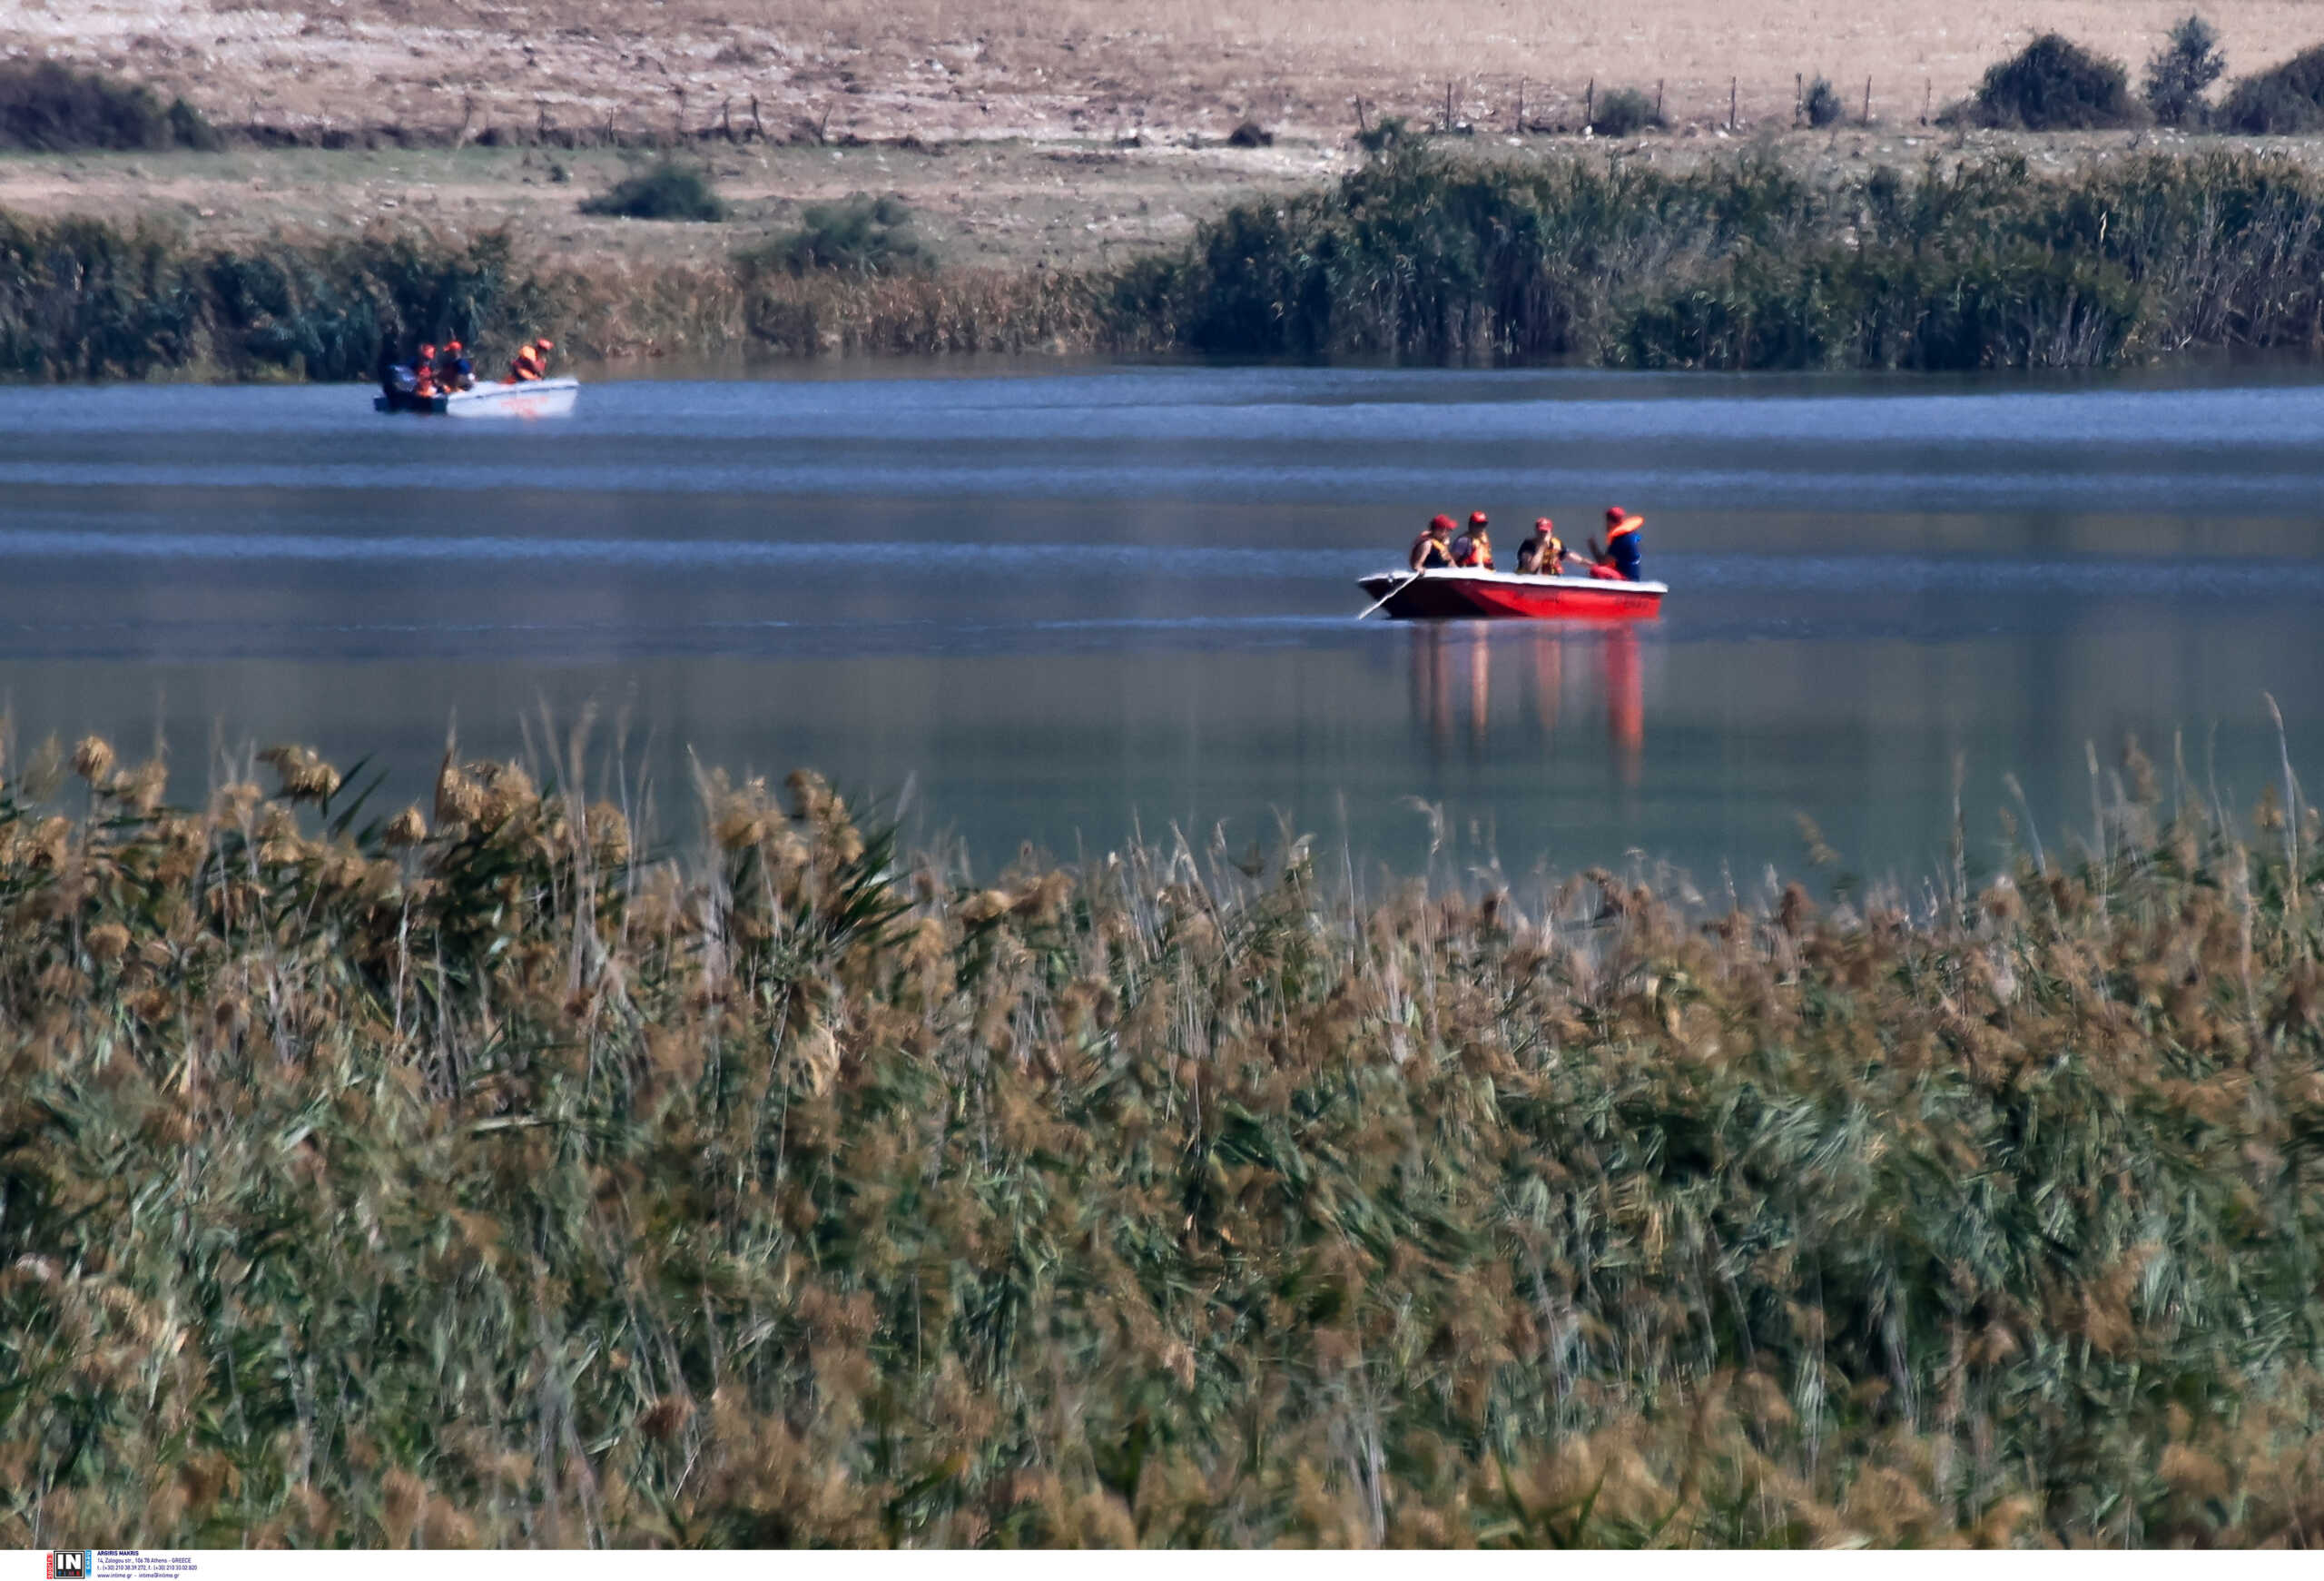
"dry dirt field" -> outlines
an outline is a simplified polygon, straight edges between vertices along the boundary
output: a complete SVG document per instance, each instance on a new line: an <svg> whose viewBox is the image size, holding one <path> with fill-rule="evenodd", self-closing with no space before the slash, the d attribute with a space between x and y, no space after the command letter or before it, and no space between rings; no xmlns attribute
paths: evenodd
<svg viewBox="0 0 2324 1581"><path fill-rule="evenodd" d="M1455 118L1499 129L1523 109L1531 119L1575 122L1588 84L1659 86L1673 120L1723 124L1732 85L1745 123L1788 122L1797 73L1829 75L1856 111L1869 78L1874 115L1905 121L1969 89L1985 64L2052 27L2139 65L2188 0L1565 0L1275 1L1236 7L1154 0L0 0L0 48L111 67L181 90L222 122L285 125L622 126L632 130L748 120L753 96L764 131L786 136L803 120L837 135L940 138L1220 134L1246 116L1313 138L1344 133L1357 98L1391 114L1441 115L1449 86ZM2237 72L2266 64L2324 38L2319 0L2203 0Z"/></svg>
<svg viewBox="0 0 2324 1581"><path fill-rule="evenodd" d="M1198 222L1251 193L1306 185L1351 166L1356 155L1344 143L1284 140L1265 149L994 140L929 147L710 144L705 157L733 212L716 226L584 217L577 204L648 155L639 152L533 148L239 150L222 153L0 156L0 207L36 214L95 213L120 221L154 221L206 242L251 242L281 232L308 235L357 232L375 224L460 233L506 225L539 253L603 261L708 262L793 228L804 205L860 192L901 194L914 208L917 226L947 265L1064 268L1106 263L1187 241ZM2083 163L2205 141L2154 133L2042 136L1935 133L1910 126L1789 133L1769 140L1793 165L1827 177L1882 161L1911 169L1931 156L1946 163L2012 146L2026 153L2035 172L2063 173ZM1686 165L1759 140L1687 131L1624 142L1493 136L1462 144L1479 157L1520 160L1554 154ZM2268 149L2324 161L2324 139L2268 139Z"/></svg>
<svg viewBox="0 0 2324 1581"><path fill-rule="evenodd" d="M2190 0L1966 0L1962 4L1573 0L1559 6L1471 0L1391 7L1363 0L1279 0L1237 12L1166 0L1137 8L1078 0L894 0L874 8L819 0L0 0L0 48L117 71L186 94L222 124L300 129L414 128L461 146L251 150L210 154L0 157L0 207L161 219L210 240L418 222L451 232L508 223L545 248L596 258L679 259L717 256L793 224L803 204L860 191L902 193L948 262L1071 266L1177 242L1238 194L1321 180L1350 165L1354 108L1437 122L1451 83L1453 118L1476 128L1475 149L1511 155L1521 88L1530 150L1585 144L1542 133L1578 122L1587 84L1659 84L1674 130L1602 154L1680 163L1735 144L1726 128L1733 77L1740 138L1777 137L1789 158L1829 168L1876 158L1908 163L1964 142L1919 124L1924 107L1965 94L1984 64L2052 25L2139 64ZM724 227L586 219L576 207L643 153L478 144L487 133L613 129L625 136L724 124L739 139L699 143L736 212ZM2236 70L2264 65L2324 36L2324 0L2221 0L2207 5ZM1875 125L1790 133L1795 72L1823 73L1845 86L1854 120L1869 75ZM2154 143L2153 134L2015 139L1980 134L1965 146L2029 145L2038 169ZM1225 148L1223 133L1248 116L1278 134L1271 148Z"/></svg>
<svg viewBox="0 0 2324 1581"><path fill-rule="evenodd" d="M1098 263L1187 239L1198 220L1258 186L1306 184L1341 165L1344 154L1306 144L1269 149L1082 148L1011 141L949 145L936 150L713 144L704 156L732 214L720 225L587 218L577 205L647 156L608 150L518 149L241 150L220 154L0 156L0 207L37 214L94 213L119 220L153 219L206 242L246 241L275 232L347 233L376 223L456 233L507 225L540 251L575 257L664 262L709 261L794 227L804 205L860 192L901 194L914 208L917 227L948 264L1017 266Z"/></svg>

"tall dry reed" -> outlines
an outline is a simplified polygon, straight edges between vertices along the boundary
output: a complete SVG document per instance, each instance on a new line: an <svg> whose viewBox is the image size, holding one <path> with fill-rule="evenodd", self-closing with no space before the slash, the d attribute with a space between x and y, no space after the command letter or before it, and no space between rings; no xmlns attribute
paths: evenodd
<svg viewBox="0 0 2324 1581"><path fill-rule="evenodd" d="M21 766L0 803L0 1540L11 1545L460 1544L2308 1544L2324 1534L2324 1043L2319 1041L2319 823L2271 797L2248 828L2170 790L2134 751L2076 862L2025 855L1982 888L1952 873L1911 894L1821 904L1799 884L1709 910L1602 870L1544 889L1418 877L1365 902L1302 839L1259 863L1175 843L972 882L953 860L908 855L818 779L703 781L699 831L663 848L647 806L585 799L577 738L559 773L445 757L433 805L366 821L357 789L308 751L271 753L277 789L236 781L190 808L94 739Z"/></svg>

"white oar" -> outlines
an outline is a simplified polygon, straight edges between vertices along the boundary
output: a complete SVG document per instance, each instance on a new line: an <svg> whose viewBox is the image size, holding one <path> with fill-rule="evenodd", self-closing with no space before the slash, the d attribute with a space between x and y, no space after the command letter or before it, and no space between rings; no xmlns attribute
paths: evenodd
<svg viewBox="0 0 2324 1581"><path fill-rule="evenodd" d="M1395 596L1417 581L1425 573L1422 570L1413 570L1404 579L1356 618L1361 619L1376 611Z"/></svg>

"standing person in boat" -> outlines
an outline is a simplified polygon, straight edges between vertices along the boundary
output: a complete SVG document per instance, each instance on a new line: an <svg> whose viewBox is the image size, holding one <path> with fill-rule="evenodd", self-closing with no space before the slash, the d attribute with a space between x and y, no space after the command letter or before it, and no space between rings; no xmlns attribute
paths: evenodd
<svg viewBox="0 0 2324 1581"><path fill-rule="evenodd" d="M1551 576L1560 575L1569 553L1561 540L1556 537L1551 519L1546 517L1536 519L1533 534L1521 545L1515 568L1520 574Z"/></svg>
<svg viewBox="0 0 2324 1581"><path fill-rule="evenodd" d="M1452 542L1452 550L1453 565L1462 568L1493 569L1494 564L1488 529L1489 522L1486 512L1476 510L1471 513L1465 532Z"/></svg>
<svg viewBox="0 0 2324 1581"><path fill-rule="evenodd" d="M1595 539L1590 540L1593 575L1604 579L1641 580L1642 517L1628 513L1618 506L1611 506L1606 512L1607 541L1601 551Z"/></svg>
<svg viewBox="0 0 2324 1581"><path fill-rule="evenodd" d="M1453 563L1448 539L1454 525L1449 516L1439 514L1433 519L1413 544L1409 555L1409 568L1415 572L1434 568L1450 568Z"/></svg>

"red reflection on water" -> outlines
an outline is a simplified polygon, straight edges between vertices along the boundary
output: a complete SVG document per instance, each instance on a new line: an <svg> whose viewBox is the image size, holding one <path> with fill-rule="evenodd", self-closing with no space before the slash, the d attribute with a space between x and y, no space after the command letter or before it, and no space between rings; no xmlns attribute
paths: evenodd
<svg viewBox="0 0 2324 1581"><path fill-rule="evenodd" d="M1467 671L1470 745L1473 753L1481 755L1487 742L1490 714L1491 644L1482 624L1469 626L1464 655Z"/></svg>
<svg viewBox="0 0 2324 1581"><path fill-rule="evenodd" d="M1563 637L1558 630L1542 626L1528 632L1533 686L1534 715L1545 737L1553 736L1558 717L1562 683Z"/></svg>
<svg viewBox="0 0 2324 1581"><path fill-rule="evenodd" d="M1413 633L1411 685L1414 713L1428 731L1432 747L1442 752L1463 733L1472 754L1481 754L1491 737L1492 651L1495 640L1522 642L1525 648L1519 685L1531 692L1532 715L1544 741L1554 736L1561 709L1565 651L1570 641L1593 644L1612 761L1624 785L1637 786L1642 772L1645 719L1642 657L1638 634L1625 627L1582 633L1544 623L1521 631L1498 630L1481 622L1424 624Z"/></svg>
<svg viewBox="0 0 2324 1581"><path fill-rule="evenodd" d="M1604 633L1600 651L1610 741L1624 784L1638 785L1641 770L1644 738L1644 717L1642 668L1637 635L1628 628L1614 628Z"/></svg>
<svg viewBox="0 0 2324 1581"><path fill-rule="evenodd" d="M1449 675L1443 647L1443 629L1433 622L1416 630L1412 644L1411 687L1414 714L1427 723L1433 746L1440 752L1449 745L1452 713Z"/></svg>

